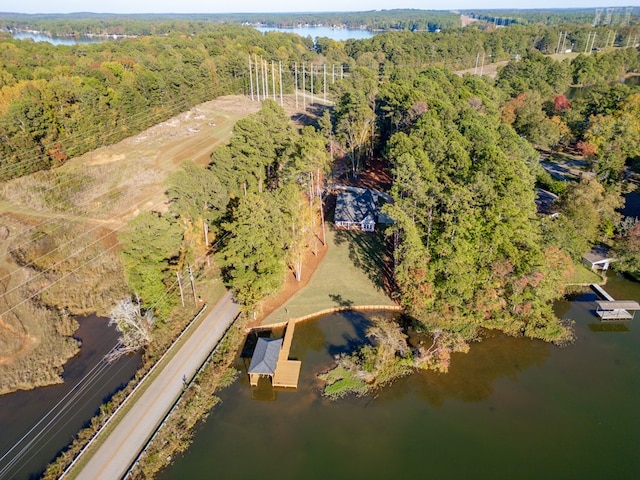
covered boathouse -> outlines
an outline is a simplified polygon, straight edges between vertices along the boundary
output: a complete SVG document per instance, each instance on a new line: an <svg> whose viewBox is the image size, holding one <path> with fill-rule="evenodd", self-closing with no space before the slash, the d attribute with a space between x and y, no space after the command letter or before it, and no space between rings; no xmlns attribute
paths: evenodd
<svg viewBox="0 0 640 480"><path fill-rule="evenodd" d="M275 339L269 338L259 338L248 370L251 386L257 386L260 376L267 376L271 378L273 387L293 388L297 388L301 366L301 362L296 360L289 360L289 354L293 338L295 327L295 322L289 321L287 325L284 338Z"/></svg>

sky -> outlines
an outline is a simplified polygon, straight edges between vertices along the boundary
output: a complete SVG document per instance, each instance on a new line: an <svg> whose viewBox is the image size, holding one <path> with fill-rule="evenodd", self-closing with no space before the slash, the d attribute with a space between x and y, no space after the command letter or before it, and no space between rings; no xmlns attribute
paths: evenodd
<svg viewBox="0 0 640 480"><path fill-rule="evenodd" d="M300 12L323 11L365 11L387 9L410 8L436 10L465 9L526 8L566 8L638 5L638 0L320 0L308 1L292 0L106 0L0 0L0 12L35 13L60 13L83 12L108 13L219 13L242 12Z"/></svg>

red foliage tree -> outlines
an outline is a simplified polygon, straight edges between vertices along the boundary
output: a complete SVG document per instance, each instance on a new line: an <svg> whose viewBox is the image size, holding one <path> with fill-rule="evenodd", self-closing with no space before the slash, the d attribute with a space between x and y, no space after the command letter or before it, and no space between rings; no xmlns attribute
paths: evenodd
<svg viewBox="0 0 640 480"><path fill-rule="evenodd" d="M555 111L561 113L566 111L570 109L571 108L571 104L569 100L567 99L565 95L561 94L559 95L558 95L553 98L554 106Z"/></svg>

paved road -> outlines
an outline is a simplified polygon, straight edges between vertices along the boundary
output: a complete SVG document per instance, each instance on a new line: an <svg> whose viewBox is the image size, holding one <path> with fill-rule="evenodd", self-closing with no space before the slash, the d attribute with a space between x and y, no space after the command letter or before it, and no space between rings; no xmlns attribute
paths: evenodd
<svg viewBox="0 0 640 480"><path fill-rule="evenodd" d="M133 406L87 463L76 478L92 480L102 479L109 480L120 479L125 473L158 425L172 406L183 387L183 376L190 378L204 361L238 313L238 307L232 300L231 296L228 292L208 314L204 320L191 334L179 350Z"/></svg>

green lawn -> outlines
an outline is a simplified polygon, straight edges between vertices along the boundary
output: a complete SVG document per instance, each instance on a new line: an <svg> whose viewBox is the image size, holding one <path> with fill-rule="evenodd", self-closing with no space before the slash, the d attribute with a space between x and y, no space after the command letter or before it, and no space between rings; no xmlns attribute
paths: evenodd
<svg viewBox="0 0 640 480"><path fill-rule="evenodd" d="M582 285L602 282L601 276L591 270L581 263L574 265L575 270L573 276L568 280L568 285Z"/></svg>
<svg viewBox="0 0 640 480"><path fill-rule="evenodd" d="M296 318L334 307L347 306L377 305L384 306L396 304L386 295L383 287L384 281L384 234L353 231L335 231L332 226L328 226L327 233L328 251L307 286L290 298L288 302L276 310L263 321L263 326L284 321L290 318Z"/></svg>

